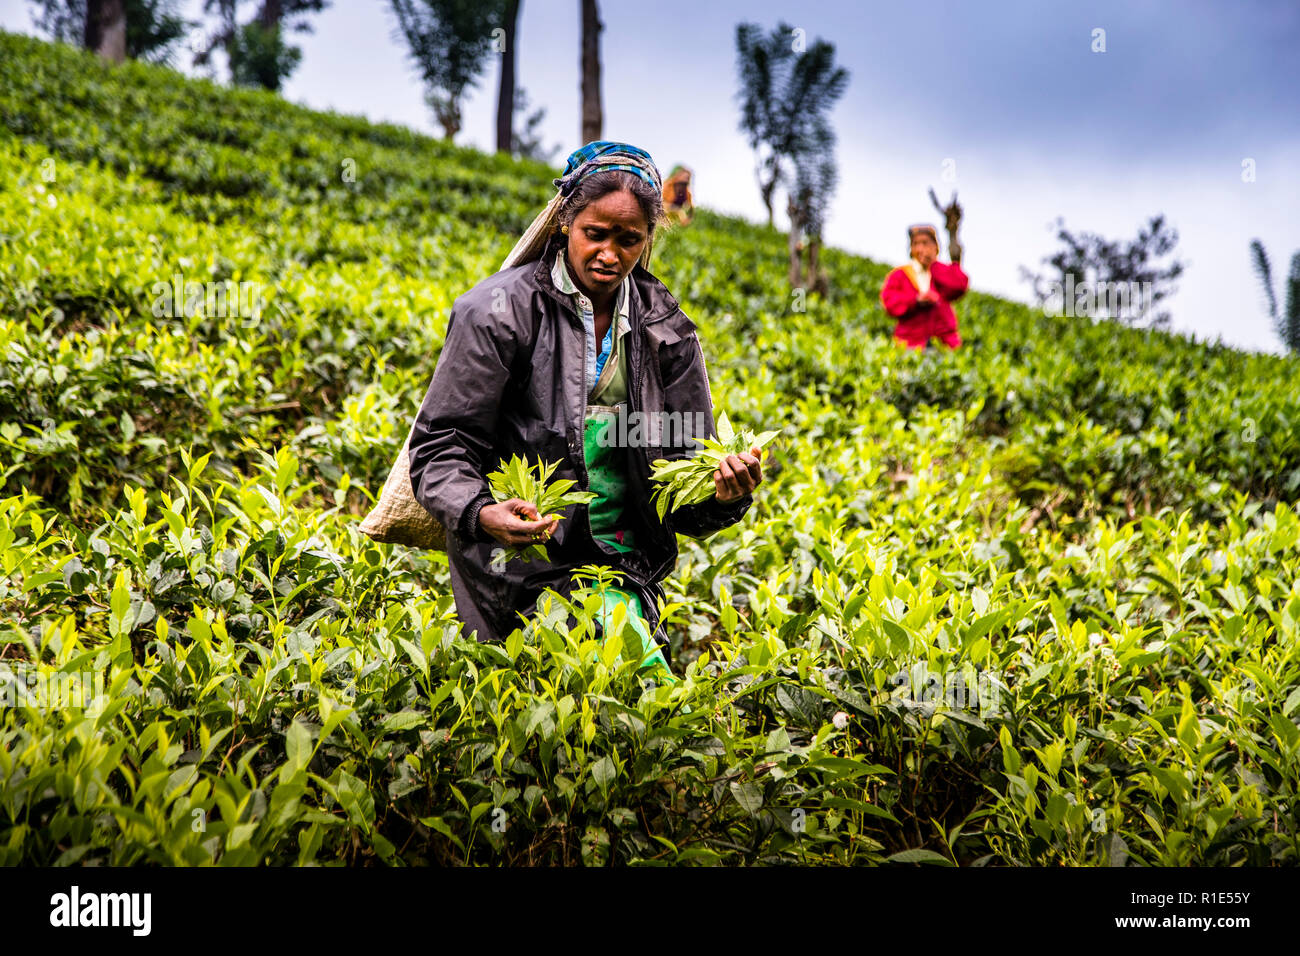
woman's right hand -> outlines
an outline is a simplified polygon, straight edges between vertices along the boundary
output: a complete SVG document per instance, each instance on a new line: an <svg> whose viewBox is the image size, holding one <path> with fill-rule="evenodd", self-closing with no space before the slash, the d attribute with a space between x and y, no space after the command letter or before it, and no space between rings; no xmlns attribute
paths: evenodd
<svg viewBox="0 0 1300 956"><path fill-rule="evenodd" d="M505 501L484 506L479 512L478 521L481 528L502 544L511 547L525 547L531 544L546 542L558 526L559 516L548 518L541 517L533 505L519 498L512 498Z"/></svg>

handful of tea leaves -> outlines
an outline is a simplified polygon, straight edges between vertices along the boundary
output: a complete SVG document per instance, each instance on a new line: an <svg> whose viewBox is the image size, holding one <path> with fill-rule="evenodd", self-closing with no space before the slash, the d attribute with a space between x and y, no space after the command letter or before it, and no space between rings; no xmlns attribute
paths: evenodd
<svg viewBox="0 0 1300 956"><path fill-rule="evenodd" d="M716 492L713 475L727 455L744 453L755 447L762 449L780 431L765 431L757 435L747 429L736 432L724 412L717 419L717 439L696 439L704 447L693 456L674 460L658 459L652 463L651 479L658 484L654 497L657 512L661 521L668 511L706 500Z"/></svg>
<svg viewBox="0 0 1300 956"><path fill-rule="evenodd" d="M559 519L558 509L574 504L585 504L597 497L594 493L569 490L577 483L571 479L562 479L548 483L548 479L558 466L558 462L547 464L542 462L532 465L518 456L514 456L499 470L487 475L491 494L498 503L517 498L532 504L541 519ZM538 543L522 547L509 547L505 549L504 560L520 557L526 562L536 558L549 560L545 545ZM518 514L527 520L527 515Z"/></svg>

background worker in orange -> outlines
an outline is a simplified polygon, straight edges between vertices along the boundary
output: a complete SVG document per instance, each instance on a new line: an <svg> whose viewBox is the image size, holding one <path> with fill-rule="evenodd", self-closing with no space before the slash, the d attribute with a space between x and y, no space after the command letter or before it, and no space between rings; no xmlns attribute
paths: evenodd
<svg viewBox="0 0 1300 956"><path fill-rule="evenodd" d="M897 340L908 347L924 349L932 336L951 348L958 348L962 342L957 330L957 319L950 303L960 298L968 289L968 278L960 266L960 253L955 249L951 265L937 261L939 249L936 228L930 224L909 227L911 263L892 270L881 290L881 301L886 311L899 320L894 331Z"/></svg>
<svg viewBox="0 0 1300 956"><path fill-rule="evenodd" d="M673 167L668 178L663 182L663 196L665 212L681 225L689 225L693 217L693 200L691 188L693 174L689 169L679 164Z"/></svg>

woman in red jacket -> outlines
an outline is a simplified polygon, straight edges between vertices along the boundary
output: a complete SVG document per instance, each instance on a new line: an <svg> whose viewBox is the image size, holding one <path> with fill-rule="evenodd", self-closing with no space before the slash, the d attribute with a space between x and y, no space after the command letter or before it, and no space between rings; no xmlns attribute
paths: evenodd
<svg viewBox="0 0 1300 956"><path fill-rule="evenodd" d="M961 343L955 314L950 304L967 292L968 278L960 266L960 256L954 256L951 265L936 261L939 251L936 228L929 224L909 227L911 263L892 270L881 291L882 304L887 312L899 320L894 331L897 340L908 347L924 349L932 336L951 348L958 348Z"/></svg>

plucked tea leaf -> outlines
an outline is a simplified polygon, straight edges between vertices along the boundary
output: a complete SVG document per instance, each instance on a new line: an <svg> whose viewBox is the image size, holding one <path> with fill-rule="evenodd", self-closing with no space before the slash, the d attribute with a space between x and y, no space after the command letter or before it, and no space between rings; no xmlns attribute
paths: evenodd
<svg viewBox="0 0 1300 956"><path fill-rule="evenodd" d="M757 436L745 429L736 432L726 413L722 411L717 420L717 439L697 439L701 447L694 455L675 459L658 459L652 462L651 478L655 488L652 497L661 520L671 511L706 500L717 492L713 476L719 465L728 455L746 453L752 448L762 448L780 433L776 431L766 431Z"/></svg>
<svg viewBox="0 0 1300 956"><path fill-rule="evenodd" d="M576 483L573 479L560 479L548 484L547 480L558 466L559 462L530 464L518 455L513 457L501 467L487 475L492 496L499 503L516 497L535 506L540 518L544 519L569 506L588 503L596 498L595 493L571 490ZM548 561L548 554L543 543L535 543L521 548L509 547L504 549L504 561L519 558L526 563L536 560Z"/></svg>

